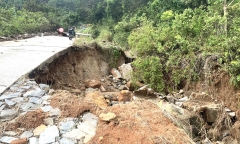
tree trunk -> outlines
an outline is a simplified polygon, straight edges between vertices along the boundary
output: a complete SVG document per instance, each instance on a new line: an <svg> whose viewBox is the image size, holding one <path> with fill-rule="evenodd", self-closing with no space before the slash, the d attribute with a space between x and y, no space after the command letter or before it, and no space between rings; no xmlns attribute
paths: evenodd
<svg viewBox="0 0 240 144"><path fill-rule="evenodd" d="M223 8L225 21L224 24L224 31L227 35L227 0L224 0L223 4L224 4Z"/></svg>

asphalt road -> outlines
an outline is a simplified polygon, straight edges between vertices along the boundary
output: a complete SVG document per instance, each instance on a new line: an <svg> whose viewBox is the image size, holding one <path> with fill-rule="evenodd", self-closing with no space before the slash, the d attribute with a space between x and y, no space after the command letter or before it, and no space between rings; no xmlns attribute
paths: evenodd
<svg viewBox="0 0 240 144"><path fill-rule="evenodd" d="M4 91L10 86L19 78L32 70L42 63L44 61L50 57L58 52L67 48L72 45L72 41L69 40L68 37L50 36L45 36L41 37L37 37L23 40L13 41L0 42L0 94Z"/></svg>

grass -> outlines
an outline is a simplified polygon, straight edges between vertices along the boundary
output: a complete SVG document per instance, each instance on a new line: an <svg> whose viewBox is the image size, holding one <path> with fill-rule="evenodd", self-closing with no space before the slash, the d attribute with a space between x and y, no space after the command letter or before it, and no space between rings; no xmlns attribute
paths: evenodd
<svg viewBox="0 0 240 144"><path fill-rule="evenodd" d="M73 43L74 46L78 46L91 44L92 43L96 41L91 37L89 36L82 36L75 38L75 39Z"/></svg>

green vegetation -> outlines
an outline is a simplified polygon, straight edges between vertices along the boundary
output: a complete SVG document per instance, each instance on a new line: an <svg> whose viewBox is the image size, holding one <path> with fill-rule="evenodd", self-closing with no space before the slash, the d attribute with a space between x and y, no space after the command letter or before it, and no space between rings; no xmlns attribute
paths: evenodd
<svg viewBox="0 0 240 144"><path fill-rule="evenodd" d="M93 38L100 42L104 42L108 44L120 47L124 50L131 50L137 53L138 59L132 64L137 71L134 74L135 79L143 81L150 84L154 89L167 92L175 89L179 89L182 81L197 81L208 69L215 70L220 68L228 72L231 77L231 83L236 86L240 86L240 48L240 0L143 0L25 0L2 0L0 3L0 19L1 17L0 25L2 29L0 29L0 35L8 35L28 32L45 31L55 30L60 25L66 28L71 25L84 26L82 32L91 33ZM216 62L217 67L211 67L208 61L210 57L214 57L213 61ZM210 66L204 70L203 66ZM92 24L89 26L85 25Z"/></svg>

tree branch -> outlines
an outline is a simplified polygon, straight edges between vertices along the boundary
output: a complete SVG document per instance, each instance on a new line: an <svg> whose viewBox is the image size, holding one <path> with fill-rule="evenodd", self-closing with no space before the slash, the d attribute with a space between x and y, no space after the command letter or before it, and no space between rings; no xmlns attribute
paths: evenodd
<svg viewBox="0 0 240 144"><path fill-rule="evenodd" d="M228 7L236 0L232 0L227 7Z"/></svg>

